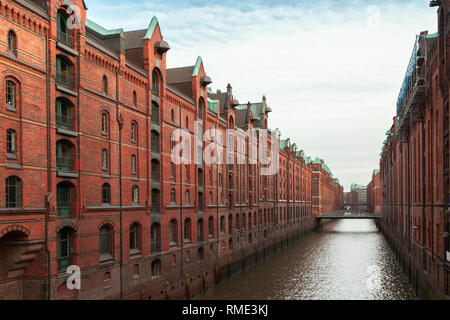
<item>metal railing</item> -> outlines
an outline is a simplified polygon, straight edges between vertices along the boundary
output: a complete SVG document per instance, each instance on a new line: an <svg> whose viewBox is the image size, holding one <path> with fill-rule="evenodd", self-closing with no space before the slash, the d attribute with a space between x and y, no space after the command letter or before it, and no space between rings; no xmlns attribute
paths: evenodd
<svg viewBox="0 0 450 320"><path fill-rule="evenodd" d="M69 130L73 130L74 127L73 122L73 117L57 113L56 116L56 125L57 127Z"/></svg>
<svg viewBox="0 0 450 320"><path fill-rule="evenodd" d="M67 157L57 157L56 160L56 164L57 170L66 171L72 171L73 169L73 161L71 158Z"/></svg>
<svg viewBox="0 0 450 320"><path fill-rule="evenodd" d="M70 34L62 31L58 31L57 40L68 46L72 45L71 44Z"/></svg>

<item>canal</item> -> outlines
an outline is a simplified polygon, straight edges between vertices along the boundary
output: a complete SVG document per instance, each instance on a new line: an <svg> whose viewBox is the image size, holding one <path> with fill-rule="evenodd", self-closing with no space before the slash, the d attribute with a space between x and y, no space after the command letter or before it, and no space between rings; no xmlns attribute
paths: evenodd
<svg viewBox="0 0 450 320"><path fill-rule="evenodd" d="M198 300L267 300L340 300L344 299L355 300L396 300L415 299L415 295L386 241L372 220L337 220L325 224L322 230L308 235L291 246L280 251L255 265L243 270L218 284L197 297Z"/></svg>

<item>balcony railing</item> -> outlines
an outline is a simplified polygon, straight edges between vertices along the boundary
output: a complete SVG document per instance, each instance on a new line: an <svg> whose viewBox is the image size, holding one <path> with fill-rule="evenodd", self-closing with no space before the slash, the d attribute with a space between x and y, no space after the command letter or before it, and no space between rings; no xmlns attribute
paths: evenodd
<svg viewBox="0 0 450 320"><path fill-rule="evenodd" d="M72 130L74 129L73 121L73 117L65 115L59 114L57 112L56 117L56 126L63 129Z"/></svg>
<svg viewBox="0 0 450 320"><path fill-rule="evenodd" d="M57 157L56 162L57 170L65 171L70 172L73 170L73 161L71 158L67 157Z"/></svg>
<svg viewBox="0 0 450 320"><path fill-rule="evenodd" d="M68 46L72 45L71 44L70 34L69 33L61 32L63 31L58 31L58 36L57 40L64 44Z"/></svg>
<svg viewBox="0 0 450 320"><path fill-rule="evenodd" d="M155 240L151 240L151 251L154 252L160 252L161 250L161 245L159 241Z"/></svg>
<svg viewBox="0 0 450 320"><path fill-rule="evenodd" d="M62 217L67 217L71 215L71 202L58 202L57 205L57 216Z"/></svg>
<svg viewBox="0 0 450 320"><path fill-rule="evenodd" d="M70 256L62 258L58 258L58 271L61 272L65 272L70 265L72 265L72 257Z"/></svg>

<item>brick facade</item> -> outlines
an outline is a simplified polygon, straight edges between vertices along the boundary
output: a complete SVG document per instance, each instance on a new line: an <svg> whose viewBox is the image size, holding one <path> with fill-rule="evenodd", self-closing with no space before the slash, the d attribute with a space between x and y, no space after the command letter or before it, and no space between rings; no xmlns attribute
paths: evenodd
<svg viewBox="0 0 450 320"><path fill-rule="evenodd" d="M450 49L449 36L450 26L448 13L450 9L450 0L430 1L430 6L438 6L438 33L434 34L423 32L418 36L410 65L410 73L405 77L404 90L399 98L397 115L394 119L392 126L386 134L387 138L384 144L380 164L380 169L382 192L382 227L403 262L403 267L412 282L420 289L433 298L449 299L450 293L450 240L448 235L450 228L449 204L450 200L449 165L449 87L450 63L448 54Z"/></svg>
<svg viewBox="0 0 450 320"><path fill-rule="evenodd" d="M0 5L0 76L1 86L0 123L3 130L0 141L0 190L7 191L0 201L0 299L165 299L188 298L217 282L223 274L253 261L289 240L313 229L315 225L312 207L313 197L313 164L297 146L285 140L269 141L269 152L274 144L282 145L279 154L280 170L273 176L261 176L262 165L251 163L249 153L251 140L244 135L248 129L268 129L269 108L265 96L260 102L241 105L234 98L231 85L223 92L212 93L207 87L211 83L200 56L193 66L171 69L166 67L168 44L164 40L158 21L155 16L147 29L125 32L121 29L108 30L87 19L84 1L17 1L1 0ZM216 134L204 140L225 145L226 129L237 129L244 138L229 154L233 159L242 158L242 164L174 164L171 155L176 143L171 134L179 129L193 141L196 132L216 128ZM342 207L342 188L328 170L319 169L321 214ZM79 265L82 275L81 290L67 290L67 265ZM80 9L79 28L65 30L66 20L72 12L72 3ZM190 148L192 155L197 150L192 142Z"/></svg>

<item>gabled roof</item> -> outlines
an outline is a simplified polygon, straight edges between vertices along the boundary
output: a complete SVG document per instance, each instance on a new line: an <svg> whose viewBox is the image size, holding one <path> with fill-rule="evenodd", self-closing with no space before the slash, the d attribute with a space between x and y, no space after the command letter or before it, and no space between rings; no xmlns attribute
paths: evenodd
<svg viewBox="0 0 450 320"><path fill-rule="evenodd" d="M172 84L188 82L192 83L192 76L194 68L194 66L187 66L189 67L185 67L173 68L167 69L166 74L167 82L168 84Z"/></svg>
<svg viewBox="0 0 450 320"><path fill-rule="evenodd" d="M158 19L154 15L149 25L143 38L144 39L151 39L152 37L157 24L158 24Z"/></svg>
<svg viewBox="0 0 450 320"><path fill-rule="evenodd" d="M143 46L143 38L146 32L146 29L142 29L140 30L125 32L124 31L125 44L124 42L125 49L129 49L142 48Z"/></svg>
<svg viewBox="0 0 450 320"><path fill-rule="evenodd" d="M123 39L124 37L124 33L122 28L109 30L90 20L86 18L86 27L97 33L102 36L120 35Z"/></svg>
<svg viewBox="0 0 450 320"><path fill-rule="evenodd" d="M196 61L192 74L192 77L197 76L198 76L202 62L202 58L199 56Z"/></svg>

